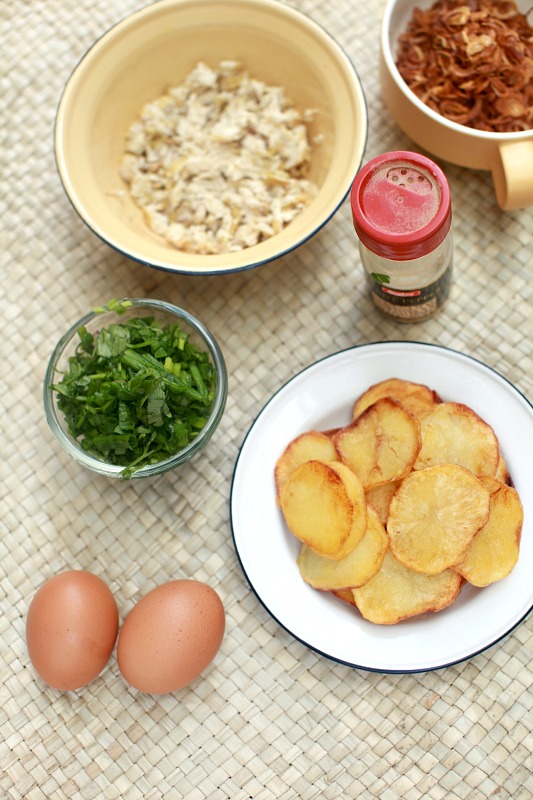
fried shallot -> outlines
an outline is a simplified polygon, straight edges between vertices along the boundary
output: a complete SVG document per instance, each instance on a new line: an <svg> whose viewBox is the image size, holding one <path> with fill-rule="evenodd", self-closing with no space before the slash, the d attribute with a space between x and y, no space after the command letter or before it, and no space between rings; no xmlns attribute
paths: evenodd
<svg viewBox="0 0 533 800"><path fill-rule="evenodd" d="M399 36L396 64L401 75L411 90L429 107L453 122L480 130L494 132L516 132L533 128L533 29L527 19L533 8L524 14L519 11L514 0L437 0L428 10L416 8L406 30Z"/></svg>

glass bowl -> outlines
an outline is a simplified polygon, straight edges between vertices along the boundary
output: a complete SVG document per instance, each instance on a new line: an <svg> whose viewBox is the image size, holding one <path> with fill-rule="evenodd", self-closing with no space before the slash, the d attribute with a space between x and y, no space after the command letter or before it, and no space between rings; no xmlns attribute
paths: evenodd
<svg viewBox="0 0 533 800"><path fill-rule="evenodd" d="M50 358L45 375L43 395L46 419L58 442L73 459L85 467L99 474L122 479L128 477L135 479L156 476L188 462L205 447L219 424L226 404L228 384L226 366L222 352L215 338L203 323L187 311L163 301L147 299L129 299L111 302L102 310L95 309L73 324L58 342ZM202 351L207 352L215 373L214 399L204 425L192 441L174 454L161 460L142 466L128 475L123 474L125 466L106 462L84 449L72 433L58 404L59 394L53 387L59 383L63 374L69 370L69 359L73 357L80 342L78 333L82 327L93 335L115 323L123 322L137 317L152 317L164 325L175 323L189 336L189 340Z"/></svg>

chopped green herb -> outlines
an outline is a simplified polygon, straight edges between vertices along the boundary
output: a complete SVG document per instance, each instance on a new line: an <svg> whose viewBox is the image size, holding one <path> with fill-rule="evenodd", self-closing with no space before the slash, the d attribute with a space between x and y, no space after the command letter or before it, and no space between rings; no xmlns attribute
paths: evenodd
<svg viewBox="0 0 533 800"><path fill-rule="evenodd" d="M78 330L79 341L75 353L69 360L69 366L61 380L52 387L57 394L57 406L64 415L69 432L88 453L111 464L124 467L120 477L130 478L136 470L172 456L191 443L205 425L215 398L216 374L208 353L200 350L177 324L162 324L152 316L138 317L112 324L93 335L83 327ZM119 303L111 310L109 304L101 311L114 310L119 313L125 309Z"/></svg>

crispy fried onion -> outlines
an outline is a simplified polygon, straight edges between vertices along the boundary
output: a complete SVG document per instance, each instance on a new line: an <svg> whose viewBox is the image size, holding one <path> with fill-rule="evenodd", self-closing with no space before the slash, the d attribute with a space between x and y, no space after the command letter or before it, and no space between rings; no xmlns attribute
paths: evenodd
<svg viewBox="0 0 533 800"><path fill-rule="evenodd" d="M429 107L454 122L481 130L495 132L514 132L533 128L533 31L527 16L533 12L533 7L525 14L521 14L513 0L437 0L428 11L416 8L408 27L398 40L397 67L408 86Z"/></svg>

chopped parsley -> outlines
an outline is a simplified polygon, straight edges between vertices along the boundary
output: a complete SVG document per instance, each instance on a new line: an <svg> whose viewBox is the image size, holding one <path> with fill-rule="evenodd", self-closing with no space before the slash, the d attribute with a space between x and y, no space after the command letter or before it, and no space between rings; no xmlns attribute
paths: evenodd
<svg viewBox="0 0 533 800"><path fill-rule="evenodd" d="M140 316L112 324L93 335L83 326L78 331L79 341L74 355L70 357L68 370L52 388L56 392L58 409L63 413L70 434L84 450L99 459L124 468L120 476L128 480L137 469L166 459L180 451L192 442L206 424L215 398L216 372L208 354L191 342L187 333L174 323L162 324L152 316ZM98 311L116 310L119 314L125 309L123 304L114 308L111 303Z"/></svg>

